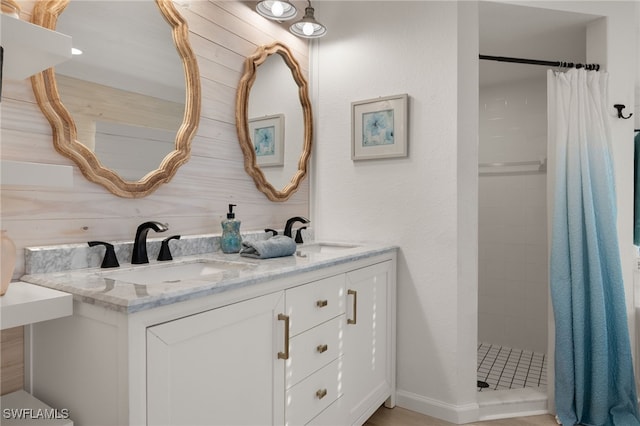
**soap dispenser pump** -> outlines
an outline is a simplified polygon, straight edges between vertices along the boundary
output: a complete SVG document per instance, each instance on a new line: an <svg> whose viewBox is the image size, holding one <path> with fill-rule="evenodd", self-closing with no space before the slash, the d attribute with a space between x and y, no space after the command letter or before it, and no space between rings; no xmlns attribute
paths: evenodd
<svg viewBox="0 0 640 426"><path fill-rule="evenodd" d="M229 210L227 214L227 218L221 222L222 228L222 234L220 243L223 253L238 253L241 248L241 243L242 239L240 233L240 229L241 221L235 219L235 214L233 211L234 204L228 204Z"/></svg>

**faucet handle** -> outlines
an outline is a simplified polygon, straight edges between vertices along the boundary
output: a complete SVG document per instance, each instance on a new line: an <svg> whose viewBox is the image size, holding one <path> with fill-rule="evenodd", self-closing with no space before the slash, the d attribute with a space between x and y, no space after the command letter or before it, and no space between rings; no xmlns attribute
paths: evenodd
<svg viewBox="0 0 640 426"><path fill-rule="evenodd" d="M298 245L299 244L303 243L302 230L307 229L306 225L302 227L298 228L296 232L295 241Z"/></svg>
<svg viewBox="0 0 640 426"><path fill-rule="evenodd" d="M168 261L173 259L173 258L170 251L169 245L169 241L174 239L178 240L180 239L180 235L174 235L163 240L161 244L161 248L157 259L159 261Z"/></svg>
<svg viewBox="0 0 640 426"><path fill-rule="evenodd" d="M111 268L120 266L115 253L114 246L110 243L99 241L88 241L89 248L97 245L101 245L105 246L105 253L102 264L101 263L101 268Z"/></svg>
<svg viewBox="0 0 640 426"><path fill-rule="evenodd" d="M278 235L278 231L275 230L270 228L265 228L264 231L267 232L271 232L272 234L272 236L274 236Z"/></svg>

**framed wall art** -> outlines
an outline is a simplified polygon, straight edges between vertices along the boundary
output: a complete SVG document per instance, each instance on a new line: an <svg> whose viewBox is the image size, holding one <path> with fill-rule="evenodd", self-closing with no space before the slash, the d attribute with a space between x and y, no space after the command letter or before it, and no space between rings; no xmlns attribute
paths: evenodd
<svg viewBox="0 0 640 426"><path fill-rule="evenodd" d="M284 166L284 114L277 114L258 118L249 119L249 133L253 143L256 157L256 164L262 167L267 166Z"/></svg>
<svg viewBox="0 0 640 426"><path fill-rule="evenodd" d="M383 97L375 99L360 101L352 103L352 160L363 160L400 157L406 157L408 153L407 147L408 131L408 94L403 94L395 96Z"/></svg>

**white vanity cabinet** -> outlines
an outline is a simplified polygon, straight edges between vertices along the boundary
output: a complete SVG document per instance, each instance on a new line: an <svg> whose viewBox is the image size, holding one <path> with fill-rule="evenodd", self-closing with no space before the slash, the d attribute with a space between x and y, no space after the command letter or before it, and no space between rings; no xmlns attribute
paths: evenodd
<svg viewBox="0 0 640 426"><path fill-rule="evenodd" d="M286 364L286 403L285 412L287 425L305 425L339 398L343 389L341 380L344 318L345 306L345 274L339 274L285 290L287 318L290 322L287 359Z"/></svg>
<svg viewBox="0 0 640 426"><path fill-rule="evenodd" d="M147 328L147 425L283 425L284 406L283 401L284 363L275 356L283 343L282 334L277 331L283 327L277 323L277 317L284 307L282 291Z"/></svg>
<svg viewBox="0 0 640 426"><path fill-rule="evenodd" d="M312 426L345 425L362 425L384 402L389 407L395 406L395 304L396 300L395 261L389 260L353 270L345 274L345 295L346 305L344 321L340 327L340 349L343 354L339 361L340 387L342 396L307 425Z"/></svg>
<svg viewBox="0 0 640 426"><path fill-rule="evenodd" d="M395 383L395 375L393 371L395 367L395 332L393 328L395 313L395 269L390 261L388 261L346 273L347 301L347 324L344 330L344 372L345 404L348 410L348 424L363 424L389 395L394 395ZM394 400L389 405L396 405Z"/></svg>
<svg viewBox="0 0 640 426"><path fill-rule="evenodd" d="M35 394L58 406L68 407L78 424L125 425L326 425L361 425L383 403L395 405L395 249L376 254L285 275L235 289L132 313L120 312L75 299L73 317L47 323L35 329L32 337L34 353L32 380Z"/></svg>

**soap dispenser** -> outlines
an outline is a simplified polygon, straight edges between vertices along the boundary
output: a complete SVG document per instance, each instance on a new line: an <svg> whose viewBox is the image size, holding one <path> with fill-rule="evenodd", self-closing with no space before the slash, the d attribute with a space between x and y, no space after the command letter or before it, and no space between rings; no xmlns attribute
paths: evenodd
<svg viewBox="0 0 640 426"><path fill-rule="evenodd" d="M221 250L225 253L238 253L241 248L241 243L242 239L240 233L240 229L241 221L235 219L235 214L233 211L234 204L228 204L229 210L227 214L227 219L221 222L222 228L222 233L220 245L221 245Z"/></svg>

